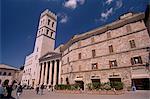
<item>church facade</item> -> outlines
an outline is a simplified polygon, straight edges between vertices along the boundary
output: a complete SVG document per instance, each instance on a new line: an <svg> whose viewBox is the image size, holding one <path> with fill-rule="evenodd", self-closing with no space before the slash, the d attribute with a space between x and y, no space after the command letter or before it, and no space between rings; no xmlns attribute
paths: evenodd
<svg viewBox="0 0 150 99"><path fill-rule="evenodd" d="M55 41L56 29L57 21L57 17L54 13L50 12L48 9L46 10L42 13L41 13L40 17L39 24L37 32L35 44L34 48L33 53L29 54L31 55L26 56L24 68L24 71L22 79L22 84L25 84L30 86L35 87L35 85L39 84L39 79L43 80L41 81L44 85L44 78L40 78L39 74L41 73L41 69L45 71L42 71L42 73L45 72L46 67L45 66L41 68L40 66L39 59L49 52L54 52ZM45 73L41 76L41 77L45 76ZM59 50L58 51L59 53Z"/></svg>
<svg viewBox="0 0 150 99"><path fill-rule="evenodd" d="M150 72L149 68L150 58L150 37L148 34L147 28L144 23L145 13L132 14L134 13L128 13L123 15L116 21L109 24L87 32L82 34L76 35L72 38L65 44L58 47L54 50L56 30L57 16L50 11L46 10L41 14L35 45L33 53L26 57L25 64L24 73L22 79L22 83L27 85L34 86L38 84L50 85L65 84L71 84L78 83L82 85L83 89L86 89L86 84L96 82L102 82L100 83L118 81L124 83L124 88L129 88L134 82L138 89L144 89L148 88L149 84Z"/></svg>

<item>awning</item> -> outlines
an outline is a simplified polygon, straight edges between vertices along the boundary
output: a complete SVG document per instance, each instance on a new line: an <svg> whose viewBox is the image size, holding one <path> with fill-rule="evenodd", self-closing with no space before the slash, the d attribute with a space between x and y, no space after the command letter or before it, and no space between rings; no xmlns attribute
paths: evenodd
<svg viewBox="0 0 150 99"><path fill-rule="evenodd" d="M74 81L83 81L83 78L75 78Z"/></svg>
<svg viewBox="0 0 150 99"><path fill-rule="evenodd" d="M98 76L91 76L91 79L100 79L100 77Z"/></svg>
<svg viewBox="0 0 150 99"><path fill-rule="evenodd" d="M132 77L132 79L141 78L150 78L150 75L146 74L135 74L137 75L133 74Z"/></svg>

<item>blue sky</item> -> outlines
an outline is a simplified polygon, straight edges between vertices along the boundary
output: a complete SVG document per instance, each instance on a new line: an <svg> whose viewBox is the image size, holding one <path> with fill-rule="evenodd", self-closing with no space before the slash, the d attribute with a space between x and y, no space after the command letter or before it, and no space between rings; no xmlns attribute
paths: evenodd
<svg viewBox="0 0 150 99"><path fill-rule="evenodd" d="M0 45L1 49L0 50L1 52L0 63L3 63L11 65L17 67L19 67L24 64L24 62L25 56L30 54L33 50L38 24L40 13L46 9L48 9L57 14L58 16L57 32L56 39L56 47L61 44L67 42L73 35L83 33L90 30L104 25L112 22L118 19L119 16L125 13L130 12L138 13L139 12L144 12L149 1L150 0L2 0L1 3L1 26Z"/></svg>

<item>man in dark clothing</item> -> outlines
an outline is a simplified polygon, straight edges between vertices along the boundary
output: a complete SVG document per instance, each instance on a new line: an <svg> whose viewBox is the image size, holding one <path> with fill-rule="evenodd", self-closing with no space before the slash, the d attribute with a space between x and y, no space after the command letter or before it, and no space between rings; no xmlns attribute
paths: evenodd
<svg viewBox="0 0 150 99"><path fill-rule="evenodd" d="M6 85L7 94L7 98L10 99L13 97L11 95L13 90L12 85L8 85L7 87Z"/></svg>
<svg viewBox="0 0 150 99"><path fill-rule="evenodd" d="M39 85L37 85L36 88L36 94L40 93L39 92Z"/></svg>
<svg viewBox="0 0 150 99"><path fill-rule="evenodd" d="M43 95L44 84L42 84L40 88L41 90L41 95Z"/></svg>

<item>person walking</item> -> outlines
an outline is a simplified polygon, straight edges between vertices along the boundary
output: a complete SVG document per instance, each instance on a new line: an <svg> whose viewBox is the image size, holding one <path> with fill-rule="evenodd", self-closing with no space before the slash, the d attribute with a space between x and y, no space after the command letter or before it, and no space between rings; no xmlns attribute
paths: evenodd
<svg viewBox="0 0 150 99"><path fill-rule="evenodd" d="M6 85L7 94L7 98L10 99L13 97L11 95L13 90L12 86L14 85L8 85L7 87Z"/></svg>
<svg viewBox="0 0 150 99"><path fill-rule="evenodd" d="M43 95L44 84L42 84L40 88L41 92L41 95Z"/></svg>
<svg viewBox="0 0 150 99"><path fill-rule="evenodd" d="M1 78L0 81L0 99L4 98L4 88L1 83L2 83Z"/></svg>
<svg viewBox="0 0 150 99"><path fill-rule="evenodd" d="M51 89L51 85L49 85L48 87L48 91L49 93Z"/></svg>
<svg viewBox="0 0 150 99"><path fill-rule="evenodd" d="M37 85L36 88L36 94L39 94L39 85Z"/></svg>
<svg viewBox="0 0 150 99"><path fill-rule="evenodd" d="M19 84L17 88L16 95L17 95L17 99L19 99L19 96L22 94L23 90L22 86Z"/></svg>

